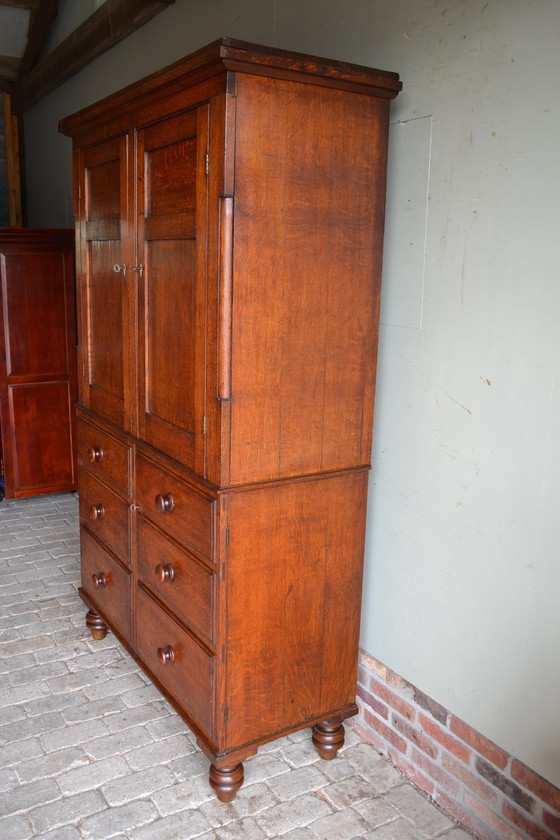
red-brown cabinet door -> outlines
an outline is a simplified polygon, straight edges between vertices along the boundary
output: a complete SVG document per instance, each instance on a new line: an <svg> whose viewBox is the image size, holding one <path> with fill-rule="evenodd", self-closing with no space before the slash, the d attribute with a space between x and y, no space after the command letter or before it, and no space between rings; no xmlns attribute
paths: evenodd
<svg viewBox="0 0 560 840"><path fill-rule="evenodd" d="M137 133L137 169L140 180L137 199L138 231L139 336L138 380L139 398L139 437L197 472L204 474L205 328L207 241L207 182L206 165L209 107L205 105L181 113L144 128Z"/></svg>
<svg viewBox="0 0 560 840"><path fill-rule="evenodd" d="M81 374L80 401L88 408L125 429L134 431L133 395L130 391L134 381L132 369L134 357L133 325L134 319L134 285L132 232L129 225L130 201L128 174L129 136L125 134L81 150L79 158L80 176L80 222L78 227L80 264L78 270L81 320L79 337Z"/></svg>
<svg viewBox="0 0 560 840"><path fill-rule="evenodd" d="M6 497L10 498L73 490L76 485L76 465L74 404L76 397L76 343L74 287L73 231L25 230L0 232L0 276L1 288L0 311L0 413Z"/></svg>

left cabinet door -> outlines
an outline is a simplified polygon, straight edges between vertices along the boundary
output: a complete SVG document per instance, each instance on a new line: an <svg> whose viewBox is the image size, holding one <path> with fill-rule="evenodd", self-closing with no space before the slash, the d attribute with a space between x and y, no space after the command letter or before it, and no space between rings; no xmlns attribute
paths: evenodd
<svg viewBox="0 0 560 840"><path fill-rule="evenodd" d="M120 427L130 431L135 431L134 394L134 325L135 315L134 292L134 233L130 223L133 185L129 174L130 136L126 133L78 151L79 202L78 243L78 284L80 319L80 401L86 407Z"/></svg>

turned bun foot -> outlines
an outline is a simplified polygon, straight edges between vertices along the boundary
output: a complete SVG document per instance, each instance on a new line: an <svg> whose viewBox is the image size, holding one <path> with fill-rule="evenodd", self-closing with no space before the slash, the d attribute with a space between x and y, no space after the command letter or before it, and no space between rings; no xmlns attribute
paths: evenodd
<svg viewBox="0 0 560 840"><path fill-rule="evenodd" d="M100 616L92 610L89 610L86 616L86 627L89 629L94 640L100 640L104 639L107 633L107 626Z"/></svg>
<svg viewBox="0 0 560 840"><path fill-rule="evenodd" d="M342 723L331 723L325 721L312 727L312 741L322 759L327 760L331 760L335 758L339 750L344 745L345 733L344 728Z"/></svg>
<svg viewBox="0 0 560 840"><path fill-rule="evenodd" d="M237 792L242 786L244 779L244 770L241 762L232 768L218 768L211 764L209 772L209 781L210 785L215 791L219 800L225 803L233 800Z"/></svg>

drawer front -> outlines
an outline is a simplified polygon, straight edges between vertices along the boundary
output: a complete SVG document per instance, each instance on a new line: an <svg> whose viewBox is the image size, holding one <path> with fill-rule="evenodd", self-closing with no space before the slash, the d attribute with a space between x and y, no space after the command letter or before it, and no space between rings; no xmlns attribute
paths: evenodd
<svg viewBox="0 0 560 840"><path fill-rule="evenodd" d="M112 625L113 629L120 633L128 642L131 638L131 625L130 614L131 594L130 585L131 575L83 528L80 535L81 553L81 571L82 587L93 604L97 606L102 613Z"/></svg>
<svg viewBox="0 0 560 840"><path fill-rule="evenodd" d="M196 633L208 642L213 642L213 612L215 576L208 571L155 528L148 522L138 517L138 535L137 566L139 579L174 613Z"/></svg>
<svg viewBox="0 0 560 840"><path fill-rule="evenodd" d="M142 455L138 455L136 462L136 500L144 517L149 517L163 530L176 538L187 546L192 548L208 559L213 559L214 500L200 492Z"/></svg>
<svg viewBox="0 0 560 840"><path fill-rule="evenodd" d="M94 535L125 562L129 563L129 505L112 491L104 485L99 482L82 469L79 474L79 511L81 524L86 525Z"/></svg>
<svg viewBox="0 0 560 840"><path fill-rule="evenodd" d="M160 684L171 695L197 726L207 734L212 736L213 704L213 678L214 662L211 656L140 588L138 588L136 607L136 632L137 651L142 661Z"/></svg>
<svg viewBox="0 0 560 840"><path fill-rule="evenodd" d="M130 447L108 433L79 418L78 423L78 463L80 468L85 468L95 475L115 488L126 496L130 496Z"/></svg>

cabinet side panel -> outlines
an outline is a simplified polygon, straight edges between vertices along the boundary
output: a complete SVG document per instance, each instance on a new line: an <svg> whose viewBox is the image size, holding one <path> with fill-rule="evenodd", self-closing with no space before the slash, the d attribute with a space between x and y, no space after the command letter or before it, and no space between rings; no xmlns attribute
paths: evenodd
<svg viewBox="0 0 560 840"><path fill-rule="evenodd" d="M284 81L245 76L238 78L233 300L231 484L369 464L370 455L385 188L388 103L367 96Z"/></svg>
<svg viewBox="0 0 560 840"><path fill-rule="evenodd" d="M229 540L227 564L227 663L226 688L228 748L303 725L309 719L344 709L355 700L367 474L362 472L237 493L227 497Z"/></svg>

